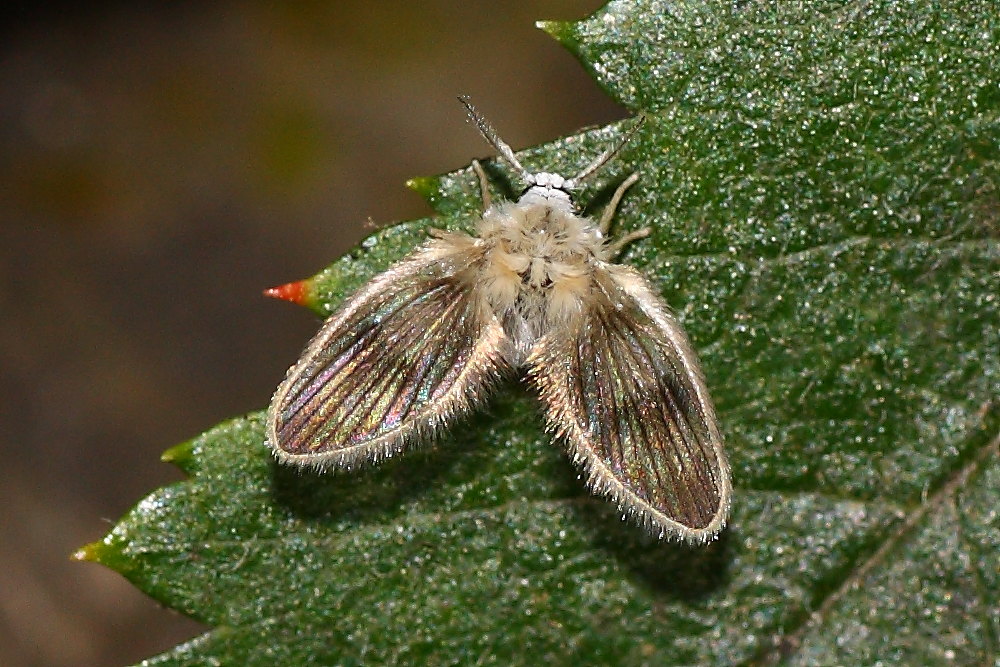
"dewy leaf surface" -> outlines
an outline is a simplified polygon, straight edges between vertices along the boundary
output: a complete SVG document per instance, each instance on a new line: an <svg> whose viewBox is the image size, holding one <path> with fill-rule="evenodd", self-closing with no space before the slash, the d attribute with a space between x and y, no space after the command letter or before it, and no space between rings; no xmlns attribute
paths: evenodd
<svg viewBox="0 0 1000 667"><path fill-rule="evenodd" d="M506 384L484 411L433 446L368 470L322 476L277 467L262 444L262 415L234 419L167 453L192 479L153 493L83 555L118 570L154 598L215 627L212 631L155 659L149 664L661 664L991 664L1000 659L1000 471L996 445L1000 388L1000 178L1000 15L994 2L646 2L614 2L583 22L542 24L590 69L601 86L647 122L619 158L578 200L598 209L628 171L642 174L620 208L618 230L650 225L656 231L625 254L659 286L697 345L718 408L733 468L735 496L731 527L704 549L657 543L620 519L615 508L586 494L570 463L542 431L535 403L517 383ZM356 287L420 242L427 220L384 229L310 283L316 309L326 314ZM433 225L468 228L480 204L469 170L412 183L440 212ZM572 171L619 137L628 120L521 153L527 167ZM487 165L498 195L518 191L501 166Z"/></svg>

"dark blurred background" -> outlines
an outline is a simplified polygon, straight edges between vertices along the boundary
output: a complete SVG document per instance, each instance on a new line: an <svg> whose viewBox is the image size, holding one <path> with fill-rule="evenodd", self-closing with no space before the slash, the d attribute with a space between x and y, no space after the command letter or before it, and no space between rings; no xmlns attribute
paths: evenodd
<svg viewBox="0 0 1000 667"><path fill-rule="evenodd" d="M67 560L80 545L100 538L117 519L148 492L182 476L157 458L163 450L229 417L265 406L274 387L319 323L305 310L261 297L260 289L314 273L368 233L367 219L380 223L427 216L430 209L403 185L407 178L452 170L491 152L465 120L455 95L470 94L516 148L531 145L625 116L588 78L574 58L532 24L538 19L579 19L599 8L602 0L536 0L532 3L443 0L372 2L333 0L324 2L194 2L13 3L0 18L0 435L0 665L117 665L141 660L201 632L201 625L161 607L104 567Z"/></svg>

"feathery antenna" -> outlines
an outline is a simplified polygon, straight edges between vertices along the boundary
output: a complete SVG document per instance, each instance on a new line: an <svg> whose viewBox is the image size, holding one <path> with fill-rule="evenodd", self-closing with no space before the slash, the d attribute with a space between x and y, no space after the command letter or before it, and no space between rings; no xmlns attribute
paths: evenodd
<svg viewBox="0 0 1000 667"><path fill-rule="evenodd" d="M627 131L620 141L610 149L598 157L582 170L575 176L567 181L567 186L572 187L588 178L601 168L615 156L631 139L636 132L641 126L645 120L644 116L640 115L637 120Z"/></svg>
<svg viewBox="0 0 1000 667"><path fill-rule="evenodd" d="M511 147L501 139L495 129L478 111L471 102L469 96L463 95L458 97L459 101L466 107L469 117L476 125L481 134L496 150L501 158L513 168L528 185L535 185L535 175L527 171L517 159ZM560 189L568 190L574 188L580 183L591 176L612 159L634 135L645 121L645 116L639 116L637 120L626 132L618 143L595 159L575 176L562 182Z"/></svg>
<svg viewBox="0 0 1000 667"><path fill-rule="evenodd" d="M481 134L496 150L501 158L505 160L521 177L526 183L533 184L535 179L519 162L510 146L500 138L495 129L477 110L471 103L469 96L464 95L457 98L465 106L471 119L475 123Z"/></svg>

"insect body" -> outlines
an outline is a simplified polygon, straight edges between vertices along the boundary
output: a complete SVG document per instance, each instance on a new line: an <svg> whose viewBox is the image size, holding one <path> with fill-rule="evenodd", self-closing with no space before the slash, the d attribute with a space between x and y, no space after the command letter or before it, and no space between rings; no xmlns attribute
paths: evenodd
<svg viewBox="0 0 1000 667"><path fill-rule="evenodd" d="M344 467L390 457L472 409L501 377L523 367L542 398L550 427L566 440L573 460L585 469L590 485L656 534L700 542L714 538L726 522L732 489L716 416L694 352L686 336L644 277L632 268L612 261L626 243L649 234L644 228L609 243L605 238L618 203L637 175L624 180L598 222L576 214L569 191L605 164L619 148L608 151L571 179L548 173L529 174L493 129L465 98L461 98L483 135L529 186L518 202L491 203L486 175L475 161L485 208L474 234L431 230L431 240L365 286L326 322L275 393L267 416L267 442L281 462L314 467Z"/></svg>

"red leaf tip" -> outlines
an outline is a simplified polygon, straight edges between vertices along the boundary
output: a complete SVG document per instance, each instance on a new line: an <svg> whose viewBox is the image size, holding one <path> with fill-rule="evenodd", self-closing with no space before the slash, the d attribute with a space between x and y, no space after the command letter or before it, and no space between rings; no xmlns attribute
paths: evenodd
<svg viewBox="0 0 1000 667"><path fill-rule="evenodd" d="M284 300L299 305L308 306L308 292L309 280L300 280L269 288L264 290L263 294L268 297Z"/></svg>

